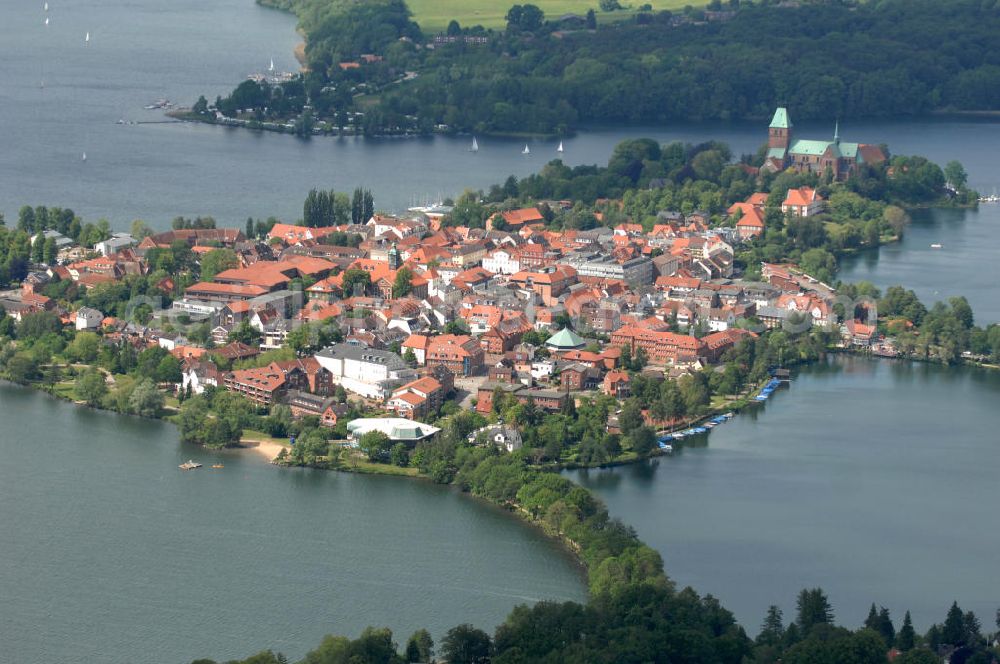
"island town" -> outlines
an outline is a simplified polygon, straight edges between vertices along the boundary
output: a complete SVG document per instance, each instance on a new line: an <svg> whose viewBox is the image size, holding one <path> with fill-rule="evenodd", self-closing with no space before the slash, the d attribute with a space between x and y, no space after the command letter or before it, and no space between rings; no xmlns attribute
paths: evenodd
<svg viewBox="0 0 1000 664"><path fill-rule="evenodd" d="M910 334L922 315L880 314L873 288L834 289L828 268L806 269L809 259L747 262L747 250L761 243L772 223L788 230L831 225L839 207L859 208L864 199L843 190L864 169L892 173L882 146L841 142L838 127L831 141L795 137L786 108L774 113L758 166L731 164L747 186L782 173L793 186L759 190L717 209L656 209L641 221L627 215L623 198L597 198L583 209L591 224L570 224L582 212L579 200L541 199L483 207L478 224L457 224L454 201L394 215L375 211L371 192L356 191L345 223L325 225L339 201L348 213L347 196L311 191L298 224L249 220L246 229L215 227L214 220L178 220L170 231L156 232L139 222L129 234L59 222L60 211L23 209L18 225L30 236L19 287L0 296L8 335L19 339L4 346L4 365L13 379L46 384L60 395L100 407L118 398L119 411L179 417L185 439L214 446L244 443L244 430L266 430L257 438L289 440L280 450L281 461L322 465L336 454L407 467L418 443L438 438L451 422L451 437L513 451L529 446L536 462L587 465L643 458L723 422L731 410L767 399L794 363L841 349L893 357L917 352L914 338L900 345L892 331ZM205 394L231 393L245 413L218 432L210 424L227 419L193 406ZM601 414L584 429L537 434L546 413L566 427L584 417ZM986 360L966 343L937 352L945 360ZM894 309L903 310L913 297L898 289ZM122 286L144 278L145 292ZM305 429L314 445L294 444ZM647 192L665 185L650 177ZM877 226L870 245L882 242Z"/></svg>
<svg viewBox="0 0 1000 664"><path fill-rule="evenodd" d="M997 169L1000 0L712 0L703 8L674 1L548 0L510 6L491 0L270 0L192 5L143 0L81 12L58 1L5 6L8 135L0 212L0 485L7 489L0 551L6 659L19 662L100 661L274 664L629 662L987 664L1000 661L1000 617L989 562L1000 541L989 526L1000 384L1000 301L996 300Z"/></svg>
<svg viewBox="0 0 1000 664"><path fill-rule="evenodd" d="M885 145L842 142L837 125L828 140L799 138L785 109L778 108L759 153L734 159L722 143L660 145L644 138L618 144L605 167L547 164L539 174L399 214L377 211L372 192L309 191L299 221L248 219L244 227L219 227L213 218L176 218L165 232L136 220L128 233L114 232L106 221L86 222L64 208L22 207L10 228L0 225L0 365L6 378L84 405L176 423L182 442L211 448L254 447L275 464L419 477L469 492L515 513L567 547L586 568L589 593L606 598L632 583L666 602L675 595L660 557L587 491L554 469L626 464L699 444L738 410L757 408L793 377L796 366L835 353L856 353L957 364L995 365L1000 355L1000 325L979 327L963 296L925 307L911 290L835 281L839 257L896 241L907 229L906 205L976 205L959 163L940 168L923 158L891 155ZM205 469L198 451L185 450L180 472L225 473L220 457ZM888 613L873 608L866 630L892 629ZM925 639L941 652L953 652L953 637L935 636L936 624ZM801 591L799 602L827 603L819 588ZM869 649L882 658L893 639L876 636Z"/></svg>

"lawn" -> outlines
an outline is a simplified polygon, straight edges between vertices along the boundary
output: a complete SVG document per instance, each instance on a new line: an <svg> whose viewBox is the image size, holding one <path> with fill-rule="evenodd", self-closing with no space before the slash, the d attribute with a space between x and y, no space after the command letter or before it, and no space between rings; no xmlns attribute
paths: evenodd
<svg viewBox="0 0 1000 664"><path fill-rule="evenodd" d="M406 0L416 21L425 32L443 31L452 19L457 20L464 28L479 24L487 28L505 28L505 15L512 5L525 2L518 0ZM549 19L568 13L583 15L592 8L596 11L599 23L629 18L634 12L626 10L607 13L598 11L598 0L527 0L542 9ZM649 0L655 10L682 8L686 4L693 4L688 0ZM634 2L624 3L638 6L646 2Z"/></svg>

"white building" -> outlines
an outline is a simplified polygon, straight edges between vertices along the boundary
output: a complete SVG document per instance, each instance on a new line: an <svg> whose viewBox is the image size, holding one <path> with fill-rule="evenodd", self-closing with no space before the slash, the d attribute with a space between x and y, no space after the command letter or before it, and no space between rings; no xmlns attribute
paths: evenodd
<svg viewBox="0 0 1000 664"><path fill-rule="evenodd" d="M75 321L75 327L77 331L99 329L104 317L101 312L93 308L83 307L76 312Z"/></svg>
<svg viewBox="0 0 1000 664"><path fill-rule="evenodd" d="M124 233L115 233L108 239L94 245L96 250L106 257L115 253L123 249L137 244L135 240L130 234Z"/></svg>
<svg viewBox="0 0 1000 664"><path fill-rule="evenodd" d="M315 355L316 360L332 374L334 383L342 386L347 390L371 399L384 400L389 398L395 386L417 379L417 373L406 364L399 355L388 351L368 348L354 344L340 343L322 350Z"/></svg>
<svg viewBox="0 0 1000 664"><path fill-rule="evenodd" d="M503 249L497 249L484 257L482 261L482 267L486 270L495 274L502 274L509 275L514 274L520 271L520 261L509 252Z"/></svg>
<svg viewBox="0 0 1000 664"><path fill-rule="evenodd" d="M555 362L550 359L542 359L531 363L531 377L536 380L541 380L552 375L555 367Z"/></svg>
<svg viewBox="0 0 1000 664"><path fill-rule="evenodd" d="M497 424L484 427L472 432L468 437L469 443L474 443L482 437L487 441L509 452L513 452L523 446L522 438L517 428L505 426L502 422Z"/></svg>
<svg viewBox="0 0 1000 664"><path fill-rule="evenodd" d="M58 251L71 247L75 244L73 240L54 230L49 229L42 232L31 237L31 241L32 245L39 241L44 242L50 239L54 239Z"/></svg>
<svg viewBox="0 0 1000 664"><path fill-rule="evenodd" d="M348 422L347 426L349 439L356 441L363 435L372 431L379 431L387 435L392 441L415 442L434 435L439 432L440 428L419 422L403 418L359 418Z"/></svg>

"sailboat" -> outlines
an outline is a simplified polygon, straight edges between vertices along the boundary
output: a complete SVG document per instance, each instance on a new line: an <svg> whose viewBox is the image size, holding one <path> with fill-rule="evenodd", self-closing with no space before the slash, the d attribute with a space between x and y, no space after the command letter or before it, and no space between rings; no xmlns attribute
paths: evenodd
<svg viewBox="0 0 1000 664"><path fill-rule="evenodd" d="M522 149L522 154L526 154L524 155L530 154L530 150L528 145L526 143L525 146L523 150Z"/></svg>
<svg viewBox="0 0 1000 664"><path fill-rule="evenodd" d="M479 148L477 141L477 140L474 136L470 150L472 152L478 152Z"/></svg>
<svg viewBox="0 0 1000 664"><path fill-rule="evenodd" d="M269 72L273 72L275 68L275 66L272 58L270 61L269 68Z"/></svg>
<svg viewBox="0 0 1000 664"><path fill-rule="evenodd" d="M88 31L85 36L85 43L89 43L90 39L90 34Z"/></svg>
<svg viewBox="0 0 1000 664"><path fill-rule="evenodd" d="M44 25L48 26L49 24L49 19L47 16L44 21Z"/></svg>
<svg viewBox="0 0 1000 664"><path fill-rule="evenodd" d="M49 11L49 6L48 2L45 2L43 6L44 11Z"/></svg>
<svg viewBox="0 0 1000 664"><path fill-rule="evenodd" d="M557 148L557 150L558 153L562 153L564 152L564 148L563 143L561 140Z"/></svg>
<svg viewBox="0 0 1000 664"><path fill-rule="evenodd" d="M86 152L83 152L82 157L82 161L86 162L87 160L87 156Z"/></svg>

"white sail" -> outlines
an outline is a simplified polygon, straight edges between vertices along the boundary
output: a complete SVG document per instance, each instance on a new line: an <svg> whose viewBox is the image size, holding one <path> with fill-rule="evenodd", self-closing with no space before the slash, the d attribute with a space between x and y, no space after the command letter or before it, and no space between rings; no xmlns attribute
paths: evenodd
<svg viewBox="0 0 1000 664"><path fill-rule="evenodd" d="M49 11L49 6L48 2L45 2L43 6L44 11Z"/></svg>
<svg viewBox="0 0 1000 664"><path fill-rule="evenodd" d="M472 142L471 149L472 152L478 152L479 147L476 138L474 137Z"/></svg>
<svg viewBox="0 0 1000 664"><path fill-rule="evenodd" d="M526 144L523 150L522 149L522 154L530 154L530 150L528 145Z"/></svg>
<svg viewBox="0 0 1000 664"><path fill-rule="evenodd" d="M85 36L85 43L89 43L90 39L90 34L88 31Z"/></svg>
<svg viewBox="0 0 1000 664"><path fill-rule="evenodd" d="M82 161L87 161L87 156L86 152L83 152L82 157Z"/></svg>
<svg viewBox="0 0 1000 664"><path fill-rule="evenodd" d="M49 24L49 19L47 16L44 21L44 25L48 26Z"/></svg>
<svg viewBox="0 0 1000 664"><path fill-rule="evenodd" d="M563 143L561 140L557 149L557 152L562 153L564 152L564 148Z"/></svg>
<svg viewBox="0 0 1000 664"><path fill-rule="evenodd" d="M269 67L269 71L272 72L274 71L275 66L272 58L270 61Z"/></svg>

